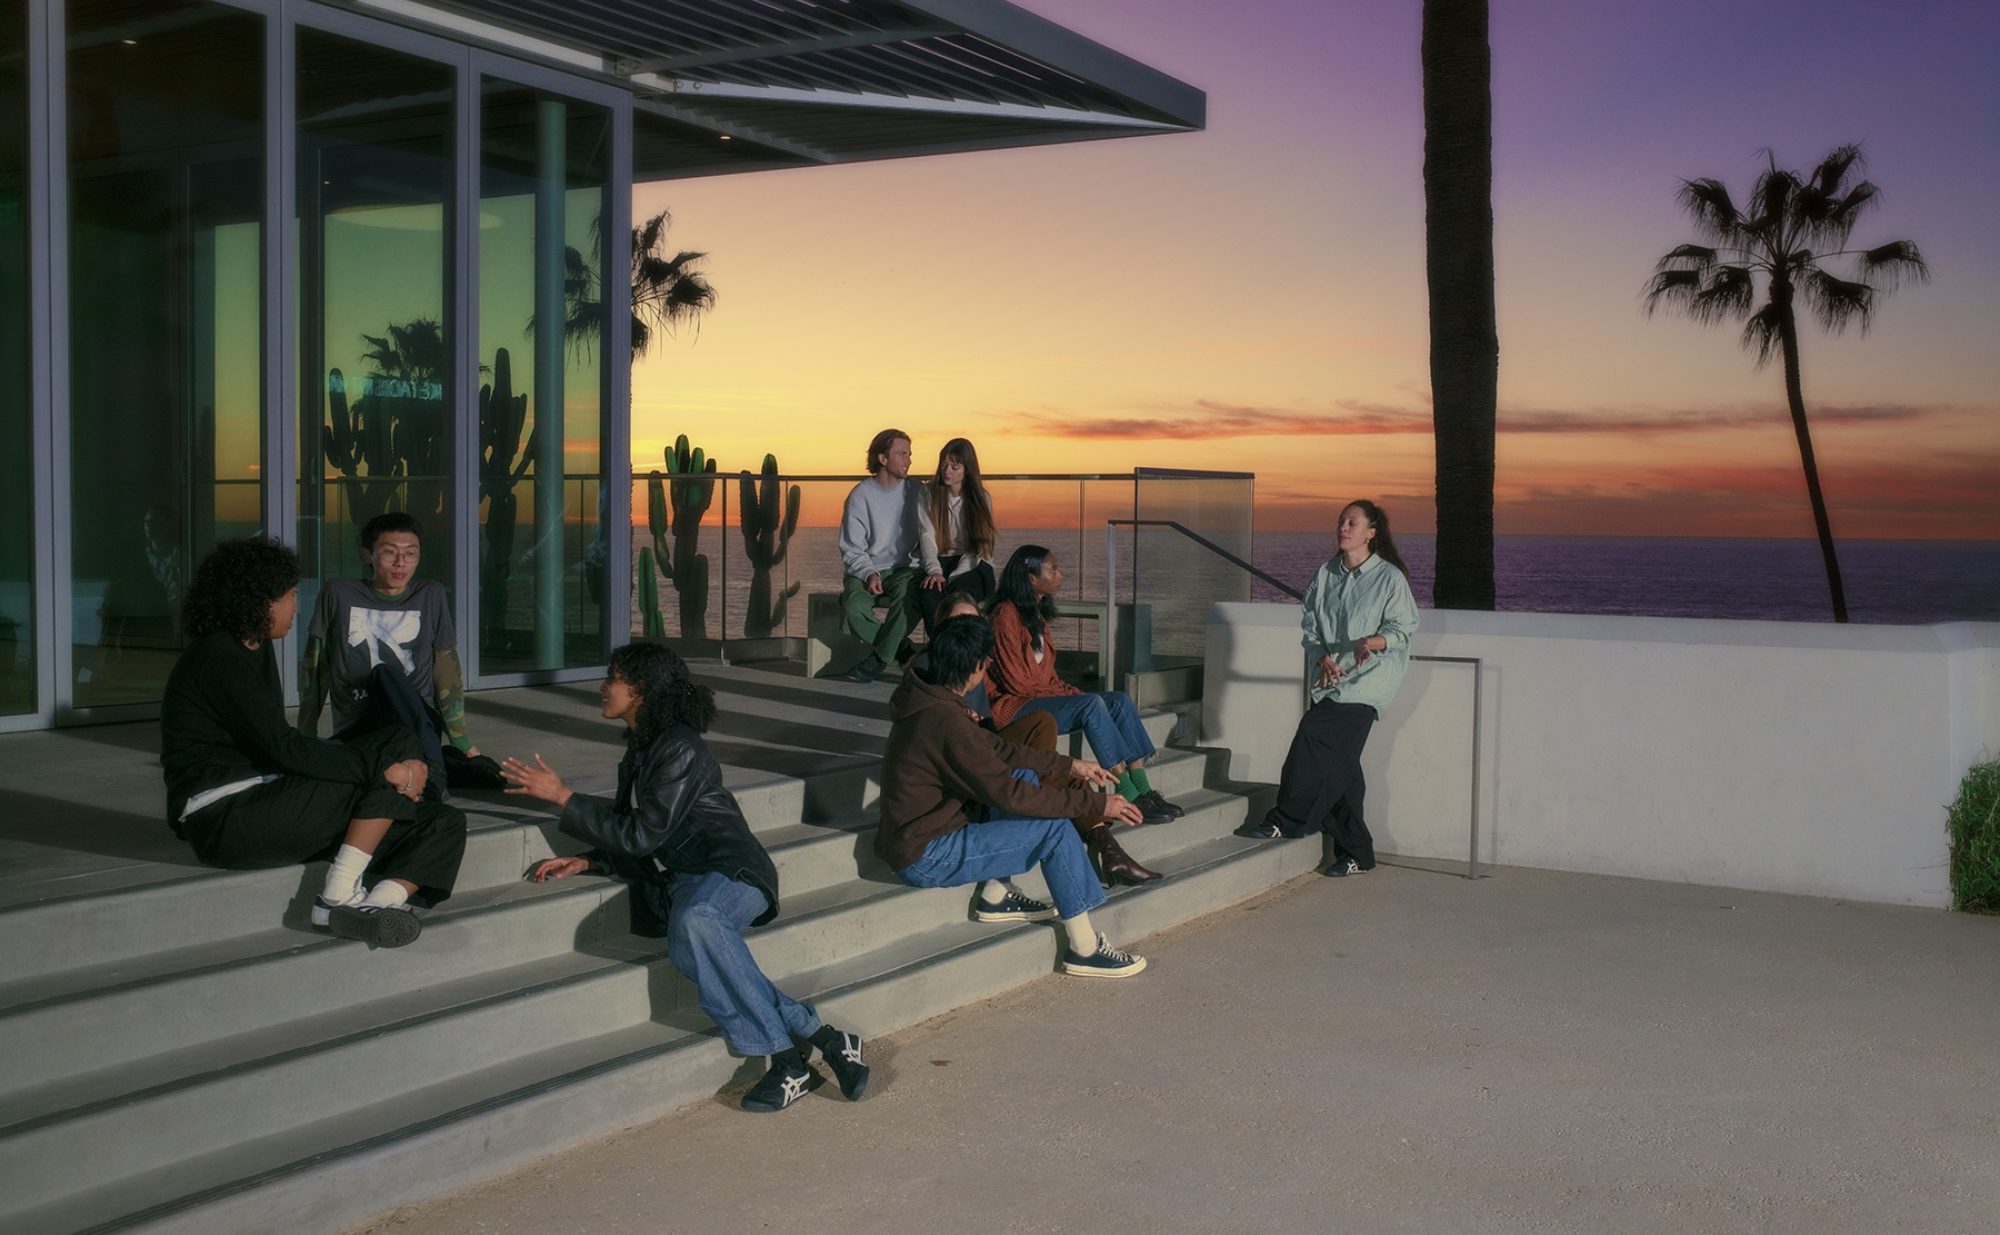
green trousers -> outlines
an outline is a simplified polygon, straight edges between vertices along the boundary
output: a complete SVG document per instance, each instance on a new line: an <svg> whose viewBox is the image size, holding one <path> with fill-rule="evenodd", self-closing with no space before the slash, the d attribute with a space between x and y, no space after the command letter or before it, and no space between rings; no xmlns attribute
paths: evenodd
<svg viewBox="0 0 2000 1235"><path fill-rule="evenodd" d="M894 663L898 650L919 618L916 591L923 574L915 568L900 567L879 573L884 589L879 596L869 593L864 576L844 575L841 599L844 626L849 633L871 645L876 656L886 664ZM878 606L886 611L880 618L874 612Z"/></svg>

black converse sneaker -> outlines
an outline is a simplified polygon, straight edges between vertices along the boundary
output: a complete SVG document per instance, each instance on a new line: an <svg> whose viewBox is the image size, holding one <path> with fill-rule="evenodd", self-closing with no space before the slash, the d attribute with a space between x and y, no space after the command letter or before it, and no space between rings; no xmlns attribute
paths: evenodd
<svg viewBox="0 0 2000 1235"><path fill-rule="evenodd" d="M1271 811L1261 820L1248 820L1233 831L1236 836L1255 839L1295 839L1305 834L1286 831L1276 820L1276 811Z"/></svg>
<svg viewBox="0 0 2000 1235"><path fill-rule="evenodd" d="M764 1077L745 1094L741 1103L744 1110L759 1113L772 1113L783 1109L805 1095L811 1086L813 1073L807 1068L774 1061Z"/></svg>
<svg viewBox="0 0 2000 1235"><path fill-rule="evenodd" d="M1073 949L1068 949L1062 962L1063 972L1075 976L1121 978L1135 975L1145 969L1147 962L1144 957L1114 948L1100 935L1094 952L1087 955L1080 954Z"/></svg>
<svg viewBox="0 0 2000 1235"><path fill-rule="evenodd" d="M833 1072L844 1097L851 1101L859 1101L863 1097L870 1078L870 1069L864 1061L862 1040L858 1035L832 1029L831 1037L818 1043L808 1040L801 1042L800 1051L809 1058L811 1047L817 1044L823 1058Z"/></svg>
<svg viewBox="0 0 2000 1235"><path fill-rule="evenodd" d="M1321 872L1328 877L1343 877L1365 873L1366 868L1360 867L1357 861L1351 857L1338 857Z"/></svg>
<svg viewBox="0 0 2000 1235"><path fill-rule="evenodd" d="M998 903L988 902L976 893L971 917L976 921L986 923L1013 922L1038 922L1052 920L1058 915L1054 906L1010 889Z"/></svg>
<svg viewBox="0 0 2000 1235"><path fill-rule="evenodd" d="M328 908L326 927L337 937L359 940L374 948L397 948L413 943L421 933L421 920L407 908L399 907L391 908L356 904ZM318 913L316 905L314 916L317 925Z"/></svg>

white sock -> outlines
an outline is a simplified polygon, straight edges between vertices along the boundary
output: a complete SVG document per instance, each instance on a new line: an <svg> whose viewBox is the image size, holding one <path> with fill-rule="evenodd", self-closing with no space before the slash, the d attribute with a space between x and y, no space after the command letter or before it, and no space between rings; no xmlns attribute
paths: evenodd
<svg viewBox="0 0 2000 1235"><path fill-rule="evenodd" d="M1081 956L1093 955L1098 949L1098 938L1086 912L1064 920L1063 925L1067 935L1069 949Z"/></svg>
<svg viewBox="0 0 2000 1235"><path fill-rule="evenodd" d="M984 880L979 889L979 899L988 906L999 906L1009 893L1015 890L1011 879Z"/></svg>
<svg viewBox="0 0 2000 1235"><path fill-rule="evenodd" d="M362 897L360 881L373 855L348 844L342 844L333 859L326 876L320 898L330 905L338 906L354 903Z"/></svg>
<svg viewBox="0 0 2000 1235"><path fill-rule="evenodd" d="M384 879L373 888L361 902L361 906L383 909L399 908L405 905L409 897L409 893L400 883L390 879Z"/></svg>

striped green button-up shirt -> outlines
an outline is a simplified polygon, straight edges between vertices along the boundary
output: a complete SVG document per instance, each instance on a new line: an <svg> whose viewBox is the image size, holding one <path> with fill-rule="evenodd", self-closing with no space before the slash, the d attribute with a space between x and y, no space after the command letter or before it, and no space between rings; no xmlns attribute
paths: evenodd
<svg viewBox="0 0 2000 1235"><path fill-rule="evenodd" d="M1356 570L1348 570L1338 555L1319 568L1304 598L1302 618L1303 644L1308 653L1312 703L1331 698L1338 702L1368 704L1379 714L1397 694L1408 667L1409 639L1418 627L1418 611L1405 574L1372 553ZM1322 688L1316 684L1318 658L1331 654L1347 674L1336 685ZM1353 643L1364 636L1381 636L1388 645L1356 668Z"/></svg>

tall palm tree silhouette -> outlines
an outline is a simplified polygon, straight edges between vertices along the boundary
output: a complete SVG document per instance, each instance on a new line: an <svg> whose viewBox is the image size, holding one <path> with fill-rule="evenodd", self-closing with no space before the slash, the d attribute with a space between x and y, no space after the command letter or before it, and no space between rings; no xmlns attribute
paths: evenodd
<svg viewBox="0 0 2000 1235"><path fill-rule="evenodd" d="M1423 0L1421 46L1425 140L1424 175L1426 256L1435 455L1437 528L1434 602L1439 608L1493 609L1496 598L1494 570L1494 485L1498 355L1493 228L1491 63L1488 0Z"/></svg>
<svg viewBox="0 0 2000 1235"><path fill-rule="evenodd" d="M671 222L670 211L663 210L632 230L629 274L631 359L636 360L648 349L658 328L671 333L676 326L696 319L715 305L716 292L697 266L707 256L704 252L682 250L669 256L665 241ZM600 332L600 282L597 270L573 245L565 248L564 300L565 308L564 336L571 348L588 349ZM591 222L592 246L601 253L600 230L602 219L600 215ZM531 316L527 329L533 331L535 321Z"/></svg>
<svg viewBox="0 0 2000 1235"><path fill-rule="evenodd" d="M1746 209L1739 209L1720 180L1683 180L1677 198L1692 219L1700 243L1679 244L1660 259L1645 289L1647 315L1664 305L1704 324L1747 318L1740 340L1762 368L1775 355L1782 358L1786 393L1828 579L1835 622L1848 622L1846 598L1812 444L1802 392L1796 309L1801 302L1823 328L1838 335L1852 322L1866 333L1877 297L1893 290L1905 278L1926 282L1930 272L1914 243L1901 239L1861 250L1847 247L1853 226L1881 195L1878 187L1865 179L1849 182L1864 166L1858 146L1850 144L1833 149L1807 176L1777 166L1770 150L1763 151L1768 167L1753 184ZM1845 280L1829 271L1824 262L1851 257L1855 278Z"/></svg>

